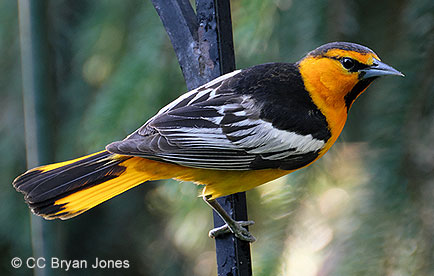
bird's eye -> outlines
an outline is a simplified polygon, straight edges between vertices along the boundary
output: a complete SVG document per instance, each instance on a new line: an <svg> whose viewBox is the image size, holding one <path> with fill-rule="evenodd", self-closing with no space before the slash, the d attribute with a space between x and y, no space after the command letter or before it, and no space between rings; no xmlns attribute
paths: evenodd
<svg viewBox="0 0 434 276"><path fill-rule="evenodd" d="M342 58L341 61L342 64L345 69L349 70L353 69L355 65L355 61L353 59L349 58Z"/></svg>

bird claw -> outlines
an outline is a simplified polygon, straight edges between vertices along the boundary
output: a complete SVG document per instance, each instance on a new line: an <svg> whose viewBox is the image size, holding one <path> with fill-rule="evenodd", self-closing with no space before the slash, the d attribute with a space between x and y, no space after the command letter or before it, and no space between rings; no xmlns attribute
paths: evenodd
<svg viewBox="0 0 434 276"><path fill-rule="evenodd" d="M215 238L224 234L231 233L233 233L238 239L249 242L253 242L257 239L246 229L242 226L250 226L254 224L254 221L235 221L234 225L228 226L230 225L226 224L220 227L215 228L209 231L209 237L214 238Z"/></svg>

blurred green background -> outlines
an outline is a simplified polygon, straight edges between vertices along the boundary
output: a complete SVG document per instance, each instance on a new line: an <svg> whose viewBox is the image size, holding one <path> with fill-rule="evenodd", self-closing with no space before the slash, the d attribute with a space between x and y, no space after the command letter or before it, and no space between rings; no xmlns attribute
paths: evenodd
<svg viewBox="0 0 434 276"><path fill-rule="evenodd" d="M406 78L390 77L376 81L352 108L344 133L329 153L313 166L247 192L249 215L257 224L250 229L259 240L252 244L253 273L260 275L434 275L434 0L388 0L384 1L328 0L233 0L232 11L237 68L273 61L293 62L321 44L332 41L356 42L370 47L386 62L405 74ZM48 97L54 133L50 133L54 161L61 161L100 150L108 143L121 139L141 125L161 107L187 90L168 37L150 1L82 0L47 0L47 26L54 93ZM163 181L139 186L76 218L66 221L42 221L47 232L45 242L51 256L67 260L129 260L129 269L51 271L53 275L216 275L214 242L206 236L212 225L211 211L197 196L199 188L189 183ZM34 272L26 268L12 269L10 262L13 257L32 257L30 214L22 196L11 187L12 180L26 169L18 10L16 1L2 0L0 4L0 177L0 275L29 275Z"/></svg>

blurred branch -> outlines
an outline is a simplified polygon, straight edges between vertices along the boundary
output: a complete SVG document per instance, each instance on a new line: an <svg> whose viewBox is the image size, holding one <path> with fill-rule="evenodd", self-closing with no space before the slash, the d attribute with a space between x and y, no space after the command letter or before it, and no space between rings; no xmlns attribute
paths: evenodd
<svg viewBox="0 0 434 276"><path fill-rule="evenodd" d="M200 68L196 65L198 64L191 62L199 59L197 48L197 32L198 26L195 13L189 1L178 0L166 1L152 0L154 6L161 19L175 51L186 82L188 90L190 90L203 84L203 80L194 76L200 76Z"/></svg>
<svg viewBox="0 0 434 276"><path fill-rule="evenodd" d="M27 166L30 168L53 161L53 129L51 120L52 116L50 110L54 89L54 83L50 69L50 56L48 46L48 37L46 20L47 2L43 0L18 0L19 14L20 36L22 71L25 132ZM43 220L39 217L31 215L31 227L33 254L34 257L53 256L49 240L44 238L49 235L49 229L43 224ZM49 269L35 268L35 275L46 275L51 274Z"/></svg>

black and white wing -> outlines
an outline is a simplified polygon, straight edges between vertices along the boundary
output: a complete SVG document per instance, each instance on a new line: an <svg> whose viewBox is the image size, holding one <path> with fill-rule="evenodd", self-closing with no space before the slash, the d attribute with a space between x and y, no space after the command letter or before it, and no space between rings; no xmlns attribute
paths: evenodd
<svg viewBox="0 0 434 276"><path fill-rule="evenodd" d="M313 161L326 142L311 135L302 135L292 131L278 129L270 122L261 118L261 105L251 95L239 93L230 82L236 81L239 70L220 77L194 90L183 95L165 107L141 127L122 141L115 142L107 146L108 151L115 153L145 157L151 159L192 167L228 170L250 170L255 169L278 168L290 170L302 167Z"/></svg>

